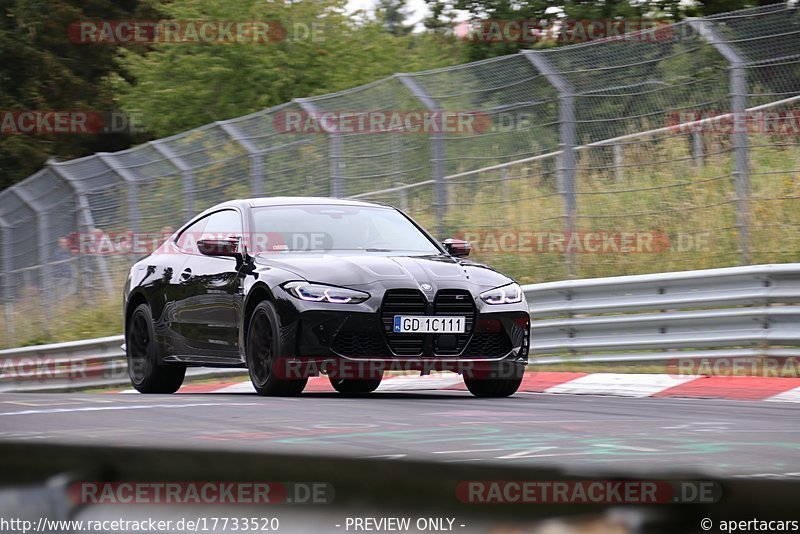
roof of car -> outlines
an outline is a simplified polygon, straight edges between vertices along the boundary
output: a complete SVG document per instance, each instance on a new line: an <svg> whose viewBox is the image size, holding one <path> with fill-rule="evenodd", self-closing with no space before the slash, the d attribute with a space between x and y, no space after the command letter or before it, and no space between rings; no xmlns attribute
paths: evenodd
<svg viewBox="0 0 800 534"><path fill-rule="evenodd" d="M236 199L223 202L213 206L194 216L191 220L195 220L205 216L210 213L226 208L234 208L238 209L259 207L276 206L305 205L328 205L351 206L365 206L391 208L393 207L387 204L325 197L259 197L261 198Z"/></svg>
<svg viewBox="0 0 800 534"><path fill-rule="evenodd" d="M385 204L353 200L324 197L263 197L257 198L243 199L252 207L272 206L281 205L309 205L309 204L361 206L377 206L386 207Z"/></svg>

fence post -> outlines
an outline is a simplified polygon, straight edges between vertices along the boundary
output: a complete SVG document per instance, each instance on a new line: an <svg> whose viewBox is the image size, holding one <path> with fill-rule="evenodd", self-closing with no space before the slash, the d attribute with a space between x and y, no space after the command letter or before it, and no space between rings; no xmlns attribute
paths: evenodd
<svg viewBox="0 0 800 534"><path fill-rule="evenodd" d="M407 189L403 187L408 184L401 182L395 182L394 185L396 187L402 187L399 191L399 202L400 210L405 212L408 211L408 198Z"/></svg>
<svg viewBox="0 0 800 534"><path fill-rule="evenodd" d="M559 130L561 154L559 160L560 164L557 174L559 192L564 200L565 212L565 219L564 228L566 242L574 235L577 213L576 172L576 159L575 152L577 135L575 114L574 89L569 81L554 69L546 58L544 53L536 51L523 51L524 55L558 92L559 96ZM565 273L567 278L572 278L576 276L575 259L575 254L568 246L565 255Z"/></svg>
<svg viewBox="0 0 800 534"><path fill-rule="evenodd" d="M750 248L750 199L751 195L749 149L747 110L748 87L746 66L748 61L743 54L720 34L710 21L700 18L694 18L687 21L701 37L714 47L730 64L729 82L730 86L731 110L733 114L733 128L732 141L734 161L734 176L737 205L736 218L739 239L740 263L744 265L750 264L751 259Z"/></svg>
<svg viewBox="0 0 800 534"><path fill-rule="evenodd" d="M320 122L320 127L325 131L328 136L329 142L330 168L331 181L330 188L330 196L336 198L340 198L344 196L344 191L343 187L344 177L343 145L340 135L337 131ZM314 103L307 99L294 99L301 109L316 119L319 117L320 111Z"/></svg>
<svg viewBox="0 0 800 534"><path fill-rule="evenodd" d="M15 320L13 312L13 293L11 277L12 275L12 269L11 256L8 252L11 246L11 225L0 215L0 233L2 246L4 253L2 254L3 290L3 299L6 317L5 321L8 338L11 341L12 345L16 343L15 330Z"/></svg>
<svg viewBox="0 0 800 534"><path fill-rule="evenodd" d="M508 167L503 167L501 170L502 185L503 197L504 202L508 203L511 201L510 188L510 172Z"/></svg>
<svg viewBox="0 0 800 534"><path fill-rule="evenodd" d="M263 196L264 190L264 155L255 144L250 141L235 125L228 121L217 121L216 124L233 140L245 149L249 156L250 160L251 186L251 194L255 197Z"/></svg>
<svg viewBox="0 0 800 534"><path fill-rule="evenodd" d="M129 170L119 165L113 154L105 153L98 153L97 156L112 172L120 177L126 183L127 191L129 214L130 230L136 233L141 232L141 226L138 202L137 177Z"/></svg>
<svg viewBox="0 0 800 534"><path fill-rule="evenodd" d="M149 141L148 144L153 148L180 171L182 175L183 181L182 185L184 200L183 204L184 220L187 221L194 215L195 209L194 204L195 188L194 177L191 171L191 167L187 164L169 147L165 145L163 140Z"/></svg>
<svg viewBox="0 0 800 534"><path fill-rule="evenodd" d="M445 221L448 203L448 193L445 178L445 158L444 135L439 131L433 131L431 135L431 147L432 177L435 183L434 202L435 230L436 237L445 238ZM411 94L415 98L430 112L438 112L442 111L441 105L411 76L407 74L395 74L395 76Z"/></svg>
<svg viewBox="0 0 800 534"><path fill-rule="evenodd" d="M702 135L699 131L693 131L691 135L692 147L692 154L693 162L696 168L700 169L703 165L704 155L704 147Z"/></svg>
<svg viewBox="0 0 800 534"><path fill-rule="evenodd" d="M613 157L614 161L615 181L619 183L623 181L624 177L623 161L624 161L623 155L622 144L616 142L613 146Z"/></svg>
<svg viewBox="0 0 800 534"><path fill-rule="evenodd" d="M86 196L87 191L83 187L80 182L58 163L54 162L48 162L48 166L52 171L70 184L75 192L76 200L76 204L80 220L85 231L92 231L95 227L94 221L90 206ZM106 291L110 294L113 290L107 263L105 256L98 253L95 257Z"/></svg>
<svg viewBox="0 0 800 534"><path fill-rule="evenodd" d="M41 295L45 318L44 330L46 334L49 334L49 327L52 317L48 295L51 281L50 272L48 243L50 243L46 211L39 204L34 197L19 184L10 188L10 192L19 198L19 200L31 208L36 215L37 255L39 266L39 270Z"/></svg>

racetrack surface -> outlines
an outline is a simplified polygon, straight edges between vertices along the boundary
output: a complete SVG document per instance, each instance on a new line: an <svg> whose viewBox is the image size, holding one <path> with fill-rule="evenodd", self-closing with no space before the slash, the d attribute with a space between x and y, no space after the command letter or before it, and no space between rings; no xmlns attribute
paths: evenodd
<svg viewBox="0 0 800 534"><path fill-rule="evenodd" d="M385 391L354 399L327 392L308 392L297 398L263 398L252 393L156 395L106 394L0 394L0 440L79 444L124 445L298 453L362 458L377 457L448 462L497 462L508 464L563 467L585 472L646 473L693 471L722 476L800 477L800 409L797 404L703 399L635 398L520 393L508 399L476 399L465 391Z"/></svg>

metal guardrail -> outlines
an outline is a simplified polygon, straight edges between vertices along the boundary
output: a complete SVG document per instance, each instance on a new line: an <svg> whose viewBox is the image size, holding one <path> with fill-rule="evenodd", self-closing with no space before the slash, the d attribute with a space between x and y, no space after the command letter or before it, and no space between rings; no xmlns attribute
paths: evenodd
<svg viewBox="0 0 800 534"><path fill-rule="evenodd" d="M800 355L800 263L793 263L564 281L522 286L531 312L531 364L538 365L571 362L650 362L721 357L742 358L768 356L778 358ZM38 391L80 389L128 384L122 335L103 338L0 350L0 391ZM244 374L244 370L192 368L186 372L189 378Z"/></svg>
<svg viewBox="0 0 800 534"><path fill-rule="evenodd" d="M0 392L41 391L64 391L130 385L125 354L122 348L124 336L118 335L101 338L0 350ZM187 370L187 379L197 379L246 374L243 369L191 368Z"/></svg>
<svg viewBox="0 0 800 534"><path fill-rule="evenodd" d="M800 264L778 264L566 281L523 286L532 317L531 342L531 363L544 364L572 361L588 362L657 361L689 358L767 356L782 357L799 355L800 335Z"/></svg>

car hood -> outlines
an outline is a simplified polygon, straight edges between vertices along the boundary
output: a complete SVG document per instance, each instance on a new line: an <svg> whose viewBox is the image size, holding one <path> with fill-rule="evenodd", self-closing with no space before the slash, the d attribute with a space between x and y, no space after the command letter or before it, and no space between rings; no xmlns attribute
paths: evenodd
<svg viewBox="0 0 800 534"><path fill-rule="evenodd" d="M397 287L410 287L417 288L424 283L431 284L434 288L451 287L478 286L482 288L490 288L512 283L512 279L484 265L445 256L358 255L302 254L285 254L263 253L256 256L256 263L292 272L308 281L348 287L354 287L380 283Z"/></svg>

